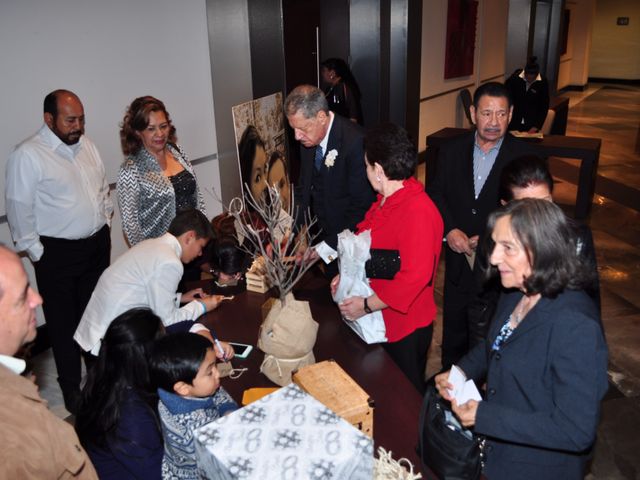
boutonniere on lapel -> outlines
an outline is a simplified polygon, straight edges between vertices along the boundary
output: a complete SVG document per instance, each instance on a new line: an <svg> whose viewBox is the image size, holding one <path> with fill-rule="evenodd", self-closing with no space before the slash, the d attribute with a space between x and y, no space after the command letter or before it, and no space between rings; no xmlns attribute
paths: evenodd
<svg viewBox="0 0 640 480"><path fill-rule="evenodd" d="M325 158L325 165L327 168L331 168L335 163L335 159L337 158L338 154L337 150L335 149L331 149L327 154Z"/></svg>

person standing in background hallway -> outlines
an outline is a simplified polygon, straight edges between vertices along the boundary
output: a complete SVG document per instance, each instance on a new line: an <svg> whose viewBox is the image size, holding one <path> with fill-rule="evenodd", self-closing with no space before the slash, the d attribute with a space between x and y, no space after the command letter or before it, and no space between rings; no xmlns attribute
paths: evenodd
<svg viewBox="0 0 640 480"><path fill-rule="evenodd" d="M512 118L508 129L532 133L540 132L548 112L550 99L548 81L540 75L540 68L535 57L531 57L524 69L517 70L505 83L511 97L514 109Z"/></svg>
<svg viewBox="0 0 640 480"><path fill-rule="evenodd" d="M363 118L361 104L361 93L358 84L349 67L345 61L339 58L329 58L321 63L321 73L324 86L324 90L330 110L363 126Z"/></svg>

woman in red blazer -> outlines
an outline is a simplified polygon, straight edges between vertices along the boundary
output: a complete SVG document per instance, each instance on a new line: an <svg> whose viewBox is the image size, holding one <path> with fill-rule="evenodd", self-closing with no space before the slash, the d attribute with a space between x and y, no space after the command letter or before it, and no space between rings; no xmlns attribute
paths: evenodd
<svg viewBox="0 0 640 480"><path fill-rule="evenodd" d="M388 343L382 344L389 354L422 394L425 387L424 379L427 353L432 337L436 307L433 295L435 275L441 249L443 233L443 221L437 208L425 192L423 185L413 177L417 163L416 149L403 128L392 124L383 124L370 130L364 140L367 177L377 194L377 199L357 227L357 233L371 230L371 249L399 250L400 269L391 280L371 279L369 284L375 293L368 297L349 297L340 304L341 314L348 320L355 320L367 313L378 310L382 311ZM337 276L332 282L332 290L336 289L339 281Z"/></svg>

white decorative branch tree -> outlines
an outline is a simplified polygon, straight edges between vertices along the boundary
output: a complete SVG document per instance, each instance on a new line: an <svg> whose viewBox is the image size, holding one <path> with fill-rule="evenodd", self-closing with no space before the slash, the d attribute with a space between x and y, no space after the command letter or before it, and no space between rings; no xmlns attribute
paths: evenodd
<svg viewBox="0 0 640 480"><path fill-rule="evenodd" d="M261 199L255 199L249 188L245 188L244 201L237 197L233 199L229 207L229 213L234 217L237 234L244 239L240 247L255 258L262 257L264 260L264 270L270 285L278 289L279 297L284 306L286 297L316 260L309 261L304 254L317 238L318 234L312 234L311 231L317 220L304 211L304 221L298 233L294 233L293 219L287 212L296 213L295 201L292 195L288 207L284 209L279 190L276 186L267 186ZM247 205L256 213L259 220L248 213Z"/></svg>

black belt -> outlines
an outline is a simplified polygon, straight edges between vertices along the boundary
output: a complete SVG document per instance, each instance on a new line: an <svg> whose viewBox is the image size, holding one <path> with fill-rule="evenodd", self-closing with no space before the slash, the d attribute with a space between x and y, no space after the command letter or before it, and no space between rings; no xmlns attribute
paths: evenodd
<svg viewBox="0 0 640 480"><path fill-rule="evenodd" d="M96 239L100 235L107 231L108 234L109 228L106 223L103 227L90 236L85 238L79 239L68 239L55 237L51 237L42 235L39 237L41 242L49 243L66 244L70 244L74 243L76 244L86 242L90 242Z"/></svg>

